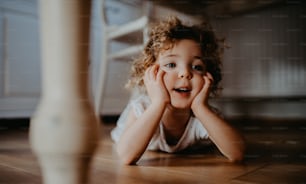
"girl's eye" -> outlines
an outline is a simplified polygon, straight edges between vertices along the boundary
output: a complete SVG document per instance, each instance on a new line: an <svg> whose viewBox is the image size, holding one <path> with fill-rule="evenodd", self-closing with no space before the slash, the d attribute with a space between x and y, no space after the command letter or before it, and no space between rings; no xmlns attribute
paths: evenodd
<svg viewBox="0 0 306 184"><path fill-rule="evenodd" d="M192 68L193 69L200 72L204 72L204 66L200 65L193 65Z"/></svg>
<svg viewBox="0 0 306 184"><path fill-rule="evenodd" d="M172 68L176 67L176 64L174 63L169 63L165 65L167 68Z"/></svg>

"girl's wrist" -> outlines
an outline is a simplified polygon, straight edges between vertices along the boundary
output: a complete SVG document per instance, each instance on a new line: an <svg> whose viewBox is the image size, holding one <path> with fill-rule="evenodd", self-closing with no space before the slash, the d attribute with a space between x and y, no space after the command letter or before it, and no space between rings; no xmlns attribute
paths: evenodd
<svg viewBox="0 0 306 184"><path fill-rule="evenodd" d="M157 100L152 100L151 105L151 106L155 108L162 109L166 108L167 104L168 104L167 101Z"/></svg>
<svg viewBox="0 0 306 184"><path fill-rule="evenodd" d="M197 116L201 114L206 113L210 111L210 109L208 105L208 104L203 103L198 105L197 104L196 108L193 108L192 110L195 116Z"/></svg>

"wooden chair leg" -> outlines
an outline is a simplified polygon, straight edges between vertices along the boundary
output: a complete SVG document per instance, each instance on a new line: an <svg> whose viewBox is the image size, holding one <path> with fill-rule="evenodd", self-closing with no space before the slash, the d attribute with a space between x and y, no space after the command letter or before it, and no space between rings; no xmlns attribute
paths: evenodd
<svg viewBox="0 0 306 184"><path fill-rule="evenodd" d="M86 0L40 0L41 51L42 55L42 73L43 77L42 86L42 94L40 103L36 111L31 120L30 129L30 141L33 152L36 154L42 170L44 184L85 184L88 180L87 174L90 167L90 161L98 144L99 134L99 121L95 113L89 96L88 83L89 40L90 1Z"/></svg>

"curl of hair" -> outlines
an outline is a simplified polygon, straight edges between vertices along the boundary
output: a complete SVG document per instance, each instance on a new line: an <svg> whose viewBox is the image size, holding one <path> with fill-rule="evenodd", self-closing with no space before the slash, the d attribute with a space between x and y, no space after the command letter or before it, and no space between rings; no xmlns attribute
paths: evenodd
<svg viewBox="0 0 306 184"><path fill-rule="evenodd" d="M212 75L214 80L213 84L211 88L212 95L216 96L221 88L219 83L222 79L221 68L221 57L223 49L219 47L220 42L224 43L224 39L222 40L217 39L210 24L205 22L199 25L195 25L191 26L185 25L176 17L169 17L168 19L160 22L153 27L152 28L149 34L149 39L141 55L137 58L133 62L130 75L130 79L126 86L130 88L138 87L138 89L145 90L144 86L143 77L145 72L147 68L151 66L155 63L159 53L162 51L170 49L179 41L185 39L195 40L194 41L200 44L201 49L203 57L204 64L206 65L206 70Z"/></svg>

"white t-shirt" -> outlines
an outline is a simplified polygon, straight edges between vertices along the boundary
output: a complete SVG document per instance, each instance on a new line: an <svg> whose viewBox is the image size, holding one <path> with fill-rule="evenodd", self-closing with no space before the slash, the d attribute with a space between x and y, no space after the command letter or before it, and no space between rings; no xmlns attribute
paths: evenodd
<svg viewBox="0 0 306 184"><path fill-rule="evenodd" d="M161 122L150 142L147 149L150 150L158 150L171 153L180 151L190 147L194 145L203 144L209 144L210 142L208 138L208 134L206 130L199 120L195 117L191 117L182 136L179 140L176 145L169 145L166 140L163 124ZM117 126L111 131L111 138L117 143L125 127L125 123L128 115L131 109L134 111L136 118L143 114L145 110L150 104L150 100L148 96L142 94L135 98L130 101L127 106L122 113L120 117L117 122Z"/></svg>

